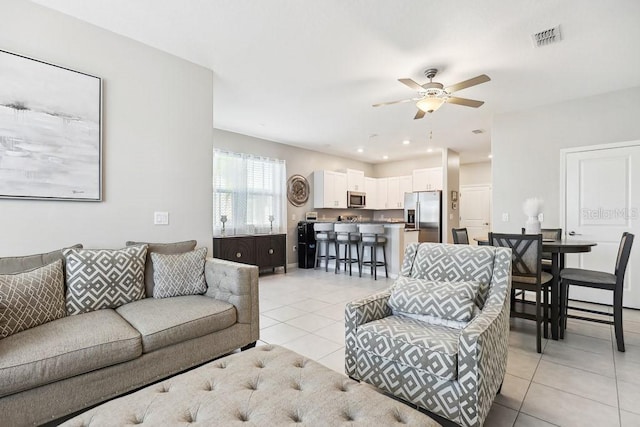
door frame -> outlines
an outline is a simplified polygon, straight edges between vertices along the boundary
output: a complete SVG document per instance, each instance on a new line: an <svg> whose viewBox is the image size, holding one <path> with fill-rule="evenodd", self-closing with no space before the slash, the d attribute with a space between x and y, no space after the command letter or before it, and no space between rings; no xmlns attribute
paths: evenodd
<svg viewBox="0 0 640 427"><path fill-rule="evenodd" d="M591 145L577 147L565 148L560 149L560 192L559 196L560 220L564 235L563 237L566 237L567 230L566 205L566 194L567 176L566 167L567 155L572 153L605 150L619 148L625 148L629 147L640 146L640 140L633 140L629 141Z"/></svg>

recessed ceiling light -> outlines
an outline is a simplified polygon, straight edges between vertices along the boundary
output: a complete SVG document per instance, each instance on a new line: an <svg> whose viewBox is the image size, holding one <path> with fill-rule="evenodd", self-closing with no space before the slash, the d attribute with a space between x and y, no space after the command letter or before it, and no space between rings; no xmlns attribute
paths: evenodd
<svg viewBox="0 0 640 427"><path fill-rule="evenodd" d="M364 149L362 148L358 148L357 151L359 153L363 153L364 151Z"/></svg>
<svg viewBox="0 0 640 427"><path fill-rule="evenodd" d="M408 145L412 142L409 140L404 140L402 141L403 145Z"/></svg>
<svg viewBox="0 0 640 427"><path fill-rule="evenodd" d="M489 159L492 159L493 157L492 153L491 155L490 153L488 156Z"/></svg>
<svg viewBox="0 0 640 427"><path fill-rule="evenodd" d="M382 156L383 160L387 160L389 158L388 155L384 155Z"/></svg>
<svg viewBox="0 0 640 427"><path fill-rule="evenodd" d="M427 151L429 153L433 152L433 149L432 148L428 148Z"/></svg>

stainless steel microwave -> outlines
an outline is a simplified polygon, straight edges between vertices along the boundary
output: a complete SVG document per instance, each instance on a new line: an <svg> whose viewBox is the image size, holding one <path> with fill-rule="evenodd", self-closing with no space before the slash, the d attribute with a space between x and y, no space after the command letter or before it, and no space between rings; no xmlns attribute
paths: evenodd
<svg viewBox="0 0 640 427"><path fill-rule="evenodd" d="M347 191L348 208L365 208L366 204L366 194L362 192Z"/></svg>

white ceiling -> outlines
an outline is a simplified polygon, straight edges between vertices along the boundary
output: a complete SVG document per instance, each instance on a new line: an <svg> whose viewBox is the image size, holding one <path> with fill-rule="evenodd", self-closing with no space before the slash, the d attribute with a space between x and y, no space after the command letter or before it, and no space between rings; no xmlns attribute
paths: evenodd
<svg viewBox="0 0 640 427"><path fill-rule="evenodd" d="M425 153L428 145L461 151L463 162L485 160L489 151L493 115L634 87L640 85L640 0L565 0L453 0L443 1L411 0L96 0L33 0L39 3L212 69L215 74L214 103L214 127L378 164L386 154L391 162ZM396 80L407 77L424 84L423 71L430 66L441 70L435 80L446 86L487 73L493 81L455 93L459 96L486 101L479 109L449 104L421 120L412 120L417 108L411 103L373 108L372 103L413 97L415 93ZM560 24L563 42L536 49L532 47L531 34ZM401 144L404 138L413 141L408 147ZM474 129L484 129L484 134L471 134Z"/></svg>

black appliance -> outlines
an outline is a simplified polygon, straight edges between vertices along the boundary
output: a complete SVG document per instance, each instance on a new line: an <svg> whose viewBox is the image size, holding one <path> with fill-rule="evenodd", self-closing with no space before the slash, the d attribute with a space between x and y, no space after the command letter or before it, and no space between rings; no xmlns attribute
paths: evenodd
<svg viewBox="0 0 640 427"><path fill-rule="evenodd" d="M315 263L316 243L314 229L314 222L300 221L297 226L298 242L297 246L298 254L298 268L310 269L315 267Z"/></svg>

